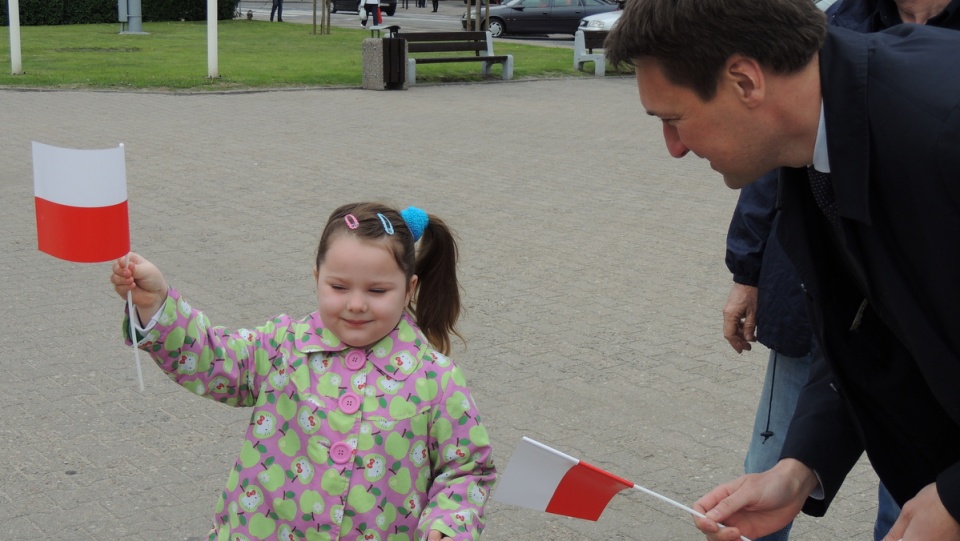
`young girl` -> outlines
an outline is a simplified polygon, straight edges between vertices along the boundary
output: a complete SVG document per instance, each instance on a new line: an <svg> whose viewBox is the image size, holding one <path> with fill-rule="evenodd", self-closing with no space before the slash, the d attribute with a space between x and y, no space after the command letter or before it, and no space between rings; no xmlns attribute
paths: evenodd
<svg viewBox="0 0 960 541"><path fill-rule="evenodd" d="M233 406L254 408L244 444L217 504L210 540L337 540L477 540L483 528L483 507L496 478L488 437L461 372L447 356L460 310L459 284L455 272L457 249L452 233L440 219L412 206L401 213L376 203L357 203L338 208L330 217L320 239L314 272L319 310L299 321L283 315L255 329L231 332L211 325L206 316L191 307L150 262L135 254L114 263L111 281L121 298L130 290L137 310L139 344L172 379L192 392Z"/></svg>

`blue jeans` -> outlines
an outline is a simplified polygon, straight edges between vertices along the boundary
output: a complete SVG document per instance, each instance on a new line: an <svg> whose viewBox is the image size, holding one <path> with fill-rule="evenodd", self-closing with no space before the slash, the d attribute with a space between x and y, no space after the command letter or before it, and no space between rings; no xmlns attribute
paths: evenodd
<svg viewBox="0 0 960 541"><path fill-rule="evenodd" d="M874 529L874 537L875 541L882 541L883 537L887 534L899 516L900 512L900 507L889 493L881 482L878 488L878 511Z"/></svg>

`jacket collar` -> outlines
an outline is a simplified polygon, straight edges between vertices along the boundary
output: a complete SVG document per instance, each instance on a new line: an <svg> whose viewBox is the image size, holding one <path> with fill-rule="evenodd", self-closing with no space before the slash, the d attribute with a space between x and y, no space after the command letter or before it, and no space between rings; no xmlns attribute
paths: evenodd
<svg viewBox="0 0 960 541"><path fill-rule="evenodd" d="M837 203L838 215L870 225L869 209L870 143L868 114L867 81L868 39L863 35L851 31L830 27L820 55L820 71L831 175Z"/></svg>
<svg viewBox="0 0 960 541"><path fill-rule="evenodd" d="M419 369L425 356L431 347L409 313L405 311L397 325L392 332L373 345L361 350L372 364L383 374L400 381L404 380ZM304 353L325 352L338 353L343 357L351 350L357 349L342 343L334 334L325 328L318 312L314 312L299 322L292 325L291 331L296 348Z"/></svg>

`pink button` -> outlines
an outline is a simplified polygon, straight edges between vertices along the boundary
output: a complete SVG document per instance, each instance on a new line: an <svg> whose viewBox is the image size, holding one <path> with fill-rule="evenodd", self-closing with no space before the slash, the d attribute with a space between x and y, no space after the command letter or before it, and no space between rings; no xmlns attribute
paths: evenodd
<svg viewBox="0 0 960 541"><path fill-rule="evenodd" d="M330 449L330 456L336 464L345 464L351 460L353 451L351 447L347 442L342 441L333 444Z"/></svg>
<svg viewBox="0 0 960 541"><path fill-rule="evenodd" d="M340 409L346 414L351 415L358 411L361 403L360 398L356 393L348 392L341 396L338 401Z"/></svg>
<svg viewBox="0 0 960 541"><path fill-rule="evenodd" d="M366 356L362 351L358 350L351 350L346 356L345 363L347 368L351 370L358 370L364 366L366 361Z"/></svg>

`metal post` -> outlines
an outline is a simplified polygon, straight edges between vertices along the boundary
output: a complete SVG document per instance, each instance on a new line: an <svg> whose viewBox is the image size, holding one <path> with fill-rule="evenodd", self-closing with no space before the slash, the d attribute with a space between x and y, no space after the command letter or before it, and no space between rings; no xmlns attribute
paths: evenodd
<svg viewBox="0 0 960 541"><path fill-rule="evenodd" d="M11 63L11 71L12 75L19 75L23 73L21 52L20 35L19 0L9 0L8 7L9 34Z"/></svg>
<svg viewBox="0 0 960 541"><path fill-rule="evenodd" d="M218 67L218 53L217 44L218 40L217 13L217 0L207 0L207 18L208 70L208 78L219 78Z"/></svg>

